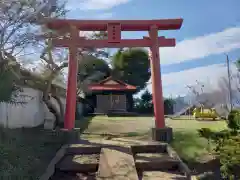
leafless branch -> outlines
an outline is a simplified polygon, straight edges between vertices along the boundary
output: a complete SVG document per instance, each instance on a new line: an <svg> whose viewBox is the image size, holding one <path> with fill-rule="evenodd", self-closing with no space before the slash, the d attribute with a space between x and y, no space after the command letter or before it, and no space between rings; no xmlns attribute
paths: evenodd
<svg viewBox="0 0 240 180"><path fill-rule="evenodd" d="M40 27L37 22L41 22L45 17L57 17L63 15L67 11L63 10L64 3L60 4L60 0L37 0L39 1L33 0L24 1L14 0L2 0L0 4L0 52L4 51L15 55L23 52L23 49L30 48L29 45L33 45L39 41L37 37L38 32Z"/></svg>

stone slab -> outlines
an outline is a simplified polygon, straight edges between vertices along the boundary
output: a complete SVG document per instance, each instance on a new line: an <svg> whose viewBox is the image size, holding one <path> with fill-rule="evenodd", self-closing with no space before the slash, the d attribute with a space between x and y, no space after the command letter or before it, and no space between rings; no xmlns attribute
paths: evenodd
<svg viewBox="0 0 240 180"><path fill-rule="evenodd" d="M104 179L123 180L138 180L138 176L135 165L134 159L132 153L131 155L131 150L129 147L129 152L123 152L116 150L108 148L102 148L102 150L100 156L99 166L98 173L98 179Z"/></svg>

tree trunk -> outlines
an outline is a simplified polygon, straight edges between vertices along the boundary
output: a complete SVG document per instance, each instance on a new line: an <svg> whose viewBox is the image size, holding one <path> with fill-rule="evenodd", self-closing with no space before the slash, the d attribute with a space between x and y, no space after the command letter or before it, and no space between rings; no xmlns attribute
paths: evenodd
<svg viewBox="0 0 240 180"><path fill-rule="evenodd" d="M61 101L60 97L59 97L56 95L51 96L56 100L59 106L60 112L59 111L60 116L59 121L60 123L63 122L64 113L64 109L62 101Z"/></svg>
<svg viewBox="0 0 240 180"><path fill-rule="evenodd" d="M53 75L52 77L48 79L46 88L44 92L43 93L43 100L47 107L50 112L54 115L56 119L54 125L54 129L60 125L61 117L62 119L61 114L58 110L54 103L51 102L51 96L49 94L51 91L52 79L53 81L54 77Z"/></svg>
<svg viewBox="0 0 240 180"><path fill-rule="evenodd" d="M50 98L49 96L49 100L44 100L44 97L43 100L47 107L50 112L54 114L52 115L54 115L56 119L54 124L54 128L52 129L56 129L56 127L59 127L61 119L62 118L60 113L55 105L55 104L52 103Z"/></svg>

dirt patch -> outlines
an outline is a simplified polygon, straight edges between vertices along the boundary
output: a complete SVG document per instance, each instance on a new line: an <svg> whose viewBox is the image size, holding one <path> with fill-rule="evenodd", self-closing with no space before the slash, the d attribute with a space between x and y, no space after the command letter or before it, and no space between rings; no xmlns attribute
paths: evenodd
<svg viewBox="0 0 240 180"><path fill-rule="evenodd" d="M146 118L146 120L142 119L140 120L125 120L125 122L120 120L119 121L113 120L106 120L100 121L102 120L97 120L90 124L86 132L103 133L108 133L117 134L133 132L145 132L154 127L155 122L152 120L148 118Z"/></svg>
<svg viewBox="0 0 240 180"><path fill-rule="evenodd" d="M82 164L86 164L97 163L99 162L100 155L98 154L94 154L90 155L75 155L72 160L74 162Z"/></svg>
<svg viewBox="0 0 240 180"><path fill-rule="evenodd" d="M142 175L142 180L161 180L159 179L168 180L184 180L187 178L179 174L170 173L166 172L165 172L149 171L147 172L143 172Z"/></svg>
<svg viewBox="0 0 240 180"><path fill-rule="evenodd" d="M147 162L160 161L171 158L168 155L159 153L138 153L135 157L135 162Z"/></svg>
<svg viewBox="0 0 240 180"><path fill-rule="evenodd" d="M77 173L76 176L77 179L75 180L96 180L97 174L98 173L91 173L85 174L81 173Z"/></svg>
<svg viewBox="0 0 240 180"><path fill-rule="evenodd" d="M66 164L70 165L74 163L75 164L91 164L98 163L99 161L100 155L98 154L91 154L89 155L73 155L75 156L69 155L64 157L60 163L61 166L64 166Z"/></svg>
<svg viewBox="0 0 240 180"><path fill-rule="evenodd" d="M86 144L72 144L68 147L94 147L94 145Z"/></svg>
<svg viewBox="0 0 240 180"><path fill-rule="evenodd" d="M215 159L210 159L212 160L208 160L204 162L192 162L188 163L188 165L193 172L193 173L197 175L207 172L213 172L217 175L221 175L219 174L220 172L220 164L219 160Z"/></svg>
<svg viewBox="0 0 240 180"><path fill-rule="evenodd" d="M52 178L51 176L50 180L96 180L97 175L95 174L97 173L76 173L76 174L57 172L59 173L56 173Z"/></svg>
<svg viewBox="0 0 240 180"><path fill-rule="evenodd" d="M94 138L88 140L89 143L92 143L96 145L111 145L124 147L128 147L130 146L139 144L138 142L126 141L119 141L112 139L108 140L110 139L92 139Z"/></svg>

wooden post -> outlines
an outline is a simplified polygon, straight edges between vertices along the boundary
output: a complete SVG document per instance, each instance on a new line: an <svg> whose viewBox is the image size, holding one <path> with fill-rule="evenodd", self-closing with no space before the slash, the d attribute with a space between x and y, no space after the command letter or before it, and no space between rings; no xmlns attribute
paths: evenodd
<svg viewBox="0 0 240 180"><path fill-rule="evenodd" d="M74 128L75 124L75 120L76 102L77 79L78 63L78 49L74 42L77 37L79 36L78 31L78 30L72 27L71 28L71 39L73 43L69 46L69 59L68 74L67 91L66 104L66 108L64 124L64 128L68 130L70 130Z"/></svg>
<svg viewBox="0 0 240 180"><path fill-rule="evenodd" d="M159 49L158 40L158 30L156 26L152 26L150 29L149 33L151 41L152 41L152 46L150 47L151 53L150 60L151 68L152 88L153 102L154 106L155 124L156 128L163 128L165 127L164 112L164 108L162 94L162 85L160 67Z"/></svg>

